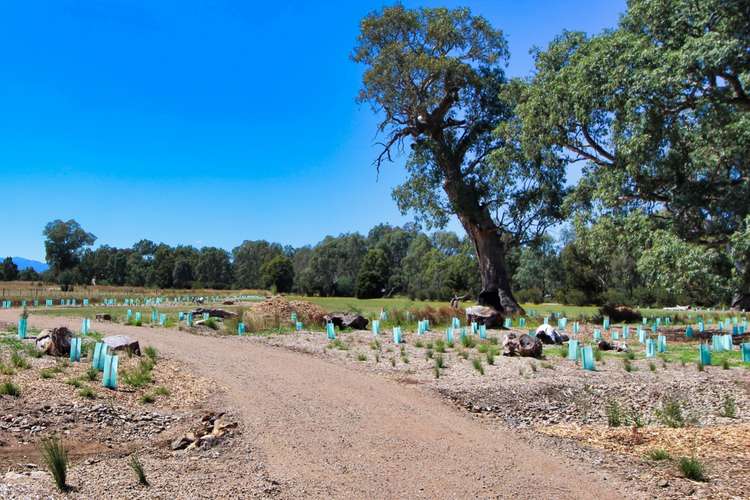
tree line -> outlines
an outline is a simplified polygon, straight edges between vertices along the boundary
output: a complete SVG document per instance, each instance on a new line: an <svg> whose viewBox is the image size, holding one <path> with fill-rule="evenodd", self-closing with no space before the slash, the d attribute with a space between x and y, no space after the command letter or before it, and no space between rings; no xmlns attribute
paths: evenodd
<svg viewBox="0 0 750 500"><path fill-rule="evenodd" d="M399 295L418 300L448 300L455 296L477 297L483 288L472 240L448 231L437 231L427 234L411 223L401 227L382 224L375 226L365 235L354 233L326 237L317 244L296 248L262 240L245 241L230 251L214 247L172 246L143 239L129 248L117 248L107 245L91 248L97 237L81 228L75 220L63 221L49 222L44 231L46 254L49 270L39 275L31 269L19 271L8 257L0 268L0 277L6 280L44 280L70 286L91 284L139 286L162 289L176 288L263 289L306 295L376 298ZM685 264L675 268L669 253L678 249L671 240L648 225L648 218L630 216L626 225L617 225L613 219L602 218L596 225L570 224L560 231L557 239L547 235L534 244L520 246L508 252L507 265L512 278L513 292L521 303L557 302L574 305L626 304L636 306L670 306L678 304L727 305L731 301L732 289L723 279L732 273L729 261L708 262L693 254L677 255ZM645 240L622 246L622 234ZM669 280L657 278L669 275Z"/></svg>

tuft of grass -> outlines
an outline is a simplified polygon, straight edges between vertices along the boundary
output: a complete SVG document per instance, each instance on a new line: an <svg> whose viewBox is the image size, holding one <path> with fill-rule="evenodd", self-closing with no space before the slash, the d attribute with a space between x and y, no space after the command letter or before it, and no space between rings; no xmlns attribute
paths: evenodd
<svg viewBox="0 0 750 500"><path fill-rule="evenodd" d="M219 329L219 325L217 321L214 318L210 317L201 324L213 330L217 330Z"/></svg>
<svg viewBox="0 0 750 500"><path fill-rule="evenodd" d="M435 365L433 370L434 376L434 378L438 379L439 377L440 379L440 368L436 366Z"/></svg>
<svg viewBox="0 0 750 500"><path fill-rule="evenodd" d="M703 364L700 361L696 363L697 371L702 372L703 372L705 368Z"/></svg>
<svg viewBox="0 0 750 500"><path fill-rule="evenodd" d="M603 356L601 349L595 348L593 350L594 357L596 362L602 362Z"/></svg>
<svg viewBox="0 0 750 500"><path fill-rule="evenodd" d="M629 351L625 353L625 359L630 360L635 360L636 357L635 352L631 351Z"/></svg>
<svg viewBox="0 0 750 500"><path fill-rule="evenodd" d="M636 369L629 358L625 358L624 360L623 358L623 367L625 371L630 373Z"/></svg>
<svg viewBox="0 0 750 500"><path fill-rule="evenodd" d="M656 366L654 362L649 362L649 368L651 372L655 372L656 370Z"/></svg>
<svg viewBox="0 0 750 500"><path fill-rule="evenodd" d="M68 487L66 481L67 477L68 459L68 453L63 444L60 438L56 436L42 439L40 446L40 452L45 463L48 469L52 475L58 490L62 492L67 491Z"/></svg>
<svg viewBox="0 0 750 500"><path fill-rule="evenodd" d="M468 351L463 350L459 350L461 351L458 351L458 355L465 360L469 359L469 355Z"/></svg>
<svg viewBox="0 0 750 500"><path fill-rule="evenodd" d="M80 389L78 394L82 397L88 399L95 399L96 395L94 390L90 387L89 386L85 386Z"/></svg>
<svg viewBox="0 0 750 500"><path fill-rule="evenodd" d="M446 351L446 346L445 342L441 339L436 341L435 340L434 348L435 352L440 353L445 353Z"/></svg>
<svg viewBox="0 0 750 500"><path fill-rule="evenodd" d="M542 362L541 365L543 368L553 370L555 369L553 364L548 362Z"/></svg>
<svg viewBox="0 0 750 500"><path fill-rule="evenodd" d="M661 448L650 449L646 454L646 458L653 461L657 461L668 460L671 458L669 453L665 449Z"/></svg>
<svg viewBox="0 0 750 500"><path fill-rule="evenodd" d="M391 357L390 360L391 366L394 367L396 366L396 359L395 357Z"/></svg>
<svg viewBox="0 0 750 500"><path fill-rule="evenodd" d="M414 344L414 345L416 348L420 348L424 347L424 345L422 341L420 340L416 340Z"/></svg>
<svg viewBox="0 0 750 500"><path fill-rule="evenodd" d="M163 386L159 386L154 389L154 394L160 396L168 396L171 394L168 388L167 388Z"/></svg>
<svg viewBox="0 0 750 500"><path fill-rule="evenodd" d="M148 346L144 348L143 354L155 365L158 357L158 352L155 347L150 346Z"/></svg>
<svg viewBox="0 0 750 500"><path fill-rule="evenodd" d="M153 381L153 377L151 371L153 368L153 364L147 359L143 359L135 369L122 372L122 380L128 385L135 388L139 388L151 383Z"/></svg>
<svg viewBox="0 0 750 500"><path fill-rule="evenodd" d="M487 344L478 344L476 347L476 348L478 352L483 354L487 353L490 349L490 346Z"/></svg>
<svg viewBox="0 0 750 500"><path fill-rule="evenodd" d="M0 374L11 376L15 374L15 370L10 366L0 363Z"/></svg>
<svg viewBox="0 0 750 500"><path fill-rule="evenodd" d="M727 370L728 370L732 367L728 358L724 358L722 362L722 369Z"/></svg>
<svg viewBox="0 0 750 500"><path fill-rule="evenodd" d="M11 363L15 368L22 369L26 369L30 368L30 365L26 358L20 355L18 351L14 351L11 355Z"/></svg>
<svg viewBox="0 0 750 500"><path fill-rule="evenodd" d="M672 398L667 398L662 403L661 408L655 410L654 412L658 420L667 427L674 428L680 428L686 426L686 420L683 414L682 406L679 400Z"/></svg>
<svg viewBox="0 0 750 500"><path fill-rule="evenodd" d="M606 404L606 412L608 424L609 427L619 427L623 424L622 411L618 402L613 400Z"/></svg>
<svg viewBox="0 0 750 500"><path fill-rule="evenodd" d="M138 480L139 484L145 486L149 486L149 483L146 477L144 469L142 464L137 454L133 454L130 458L129 463L130 468L134 471Z"/></svg>
<svg viewBox="0 0 750 500"><path fill-rule="evenodd" d="M727 418L736 418L737 414L737 409L735 399L730 395L725 395L722 405L722 409L720 415Z"/></svg>
<svg viewBox="0 0 750 500"><path fill-rule="evenodd" d="M329 342L327 348L331 349L346 350L350 349L349 348L349 346L340 339L336 339Z"/></svg>
<svg viewBox="0 0 750 500"><path fill-rule="evenodd" d="M645 424L644 419L642 415L637 407L632 407L629 414L628 423L632 426L636 428L642 428Z"/></svg>
<svg viewBox="0 0 750 500"><path fill-rule="evenodd" d="M357 356L357 360L361 362L363 362L367 360L367 356L363 353L358 353Z"/></svg>
<svg viewBox="0 0 750 500"><path fill-rule="evenodd" d="M429 348L425 350L425 359L428 360L432 359L433 355L433 353L432 349L429 349Z"/></svg>
<svg viewBox="0 0 750 500"><path fill-rule="evenodd" d="M452 341L450 341L446 343L446 345L447 347L453 349L455 347L455 343Z"/></svg>
<svg viewBox="0 0 750 500"><path fill-rule="evenodd" d="M20 397L20 390L17 385L10 381L7 381L0 384L0 395L7 395L13 397Z"/></svg>
<svg viewBox="0 0 750 500"><path fill-rule="evenodd" d="M74 378L70 378L65 381L66 384L72 386L76 388L81 388L83 384L80 379Z"/></svg>
<svg viewBox="0 0 750 500"><path fill-rule="evenodd" d="M375 362L378 363L380 362L380 354L379 352L375 352Z"/></svg>
<svg viewBox="0 0 750 500"><path fill-rule="evenodd" d="M475 345L473 338L468 335L466 335L461 337L461 345L465 348L473 348Z"/></svg>
<svg viewBox="0 0 750 500"><path fill-rule="evenodd" d="M370 349L372 350L379 351L381 346L379 341L378 340L374 340L370 342Z"/></svg>
<svg viewBox="0 0 750 500"><path fill-rule="evenodd" d="M494 365L495 361L495 355L493 350L489 350L486 352L486 356L487 364L490 365Z"/></svg>
<svg viewBox="0 0 750 500"><path fill-rule="evenodd" d="M434 357L434 364L437 369L441 369L445 368L444 359L442 355L439 354Z"/></svg>
<svg viewBox="0 0 750 500"><path fill-rule="evenodd" d="M35 345L26 345L25 347L25 351L28 357L37 358L35 359L41 358L44 354L43 352L38 349L37 349Z"/></svg>
<svg viewBox="0 0 750 500"><path fill-rule="evenodd" d="M706 480L704 465L695 457L683 457L679 459L679 468L685 477L692 480L702 482Z"/></svg>
<svg viewBox="0 0 750 500"><path fill-rule="evenodd" d="M41 379L49 379L54 378L55 372L54 370L47 368L43 369L41 369L39 373Z"/></svg>
<svg viewBox="0 0 750 500"><path fill-rule="evenodd" d="M472 364L475 370L479 372L482 375L484 375L484 368L483 366L480 358L475 358L472 360Z"/></svg>
<svg viewBox="0 0 750 500"><path fill-rule="evenodd" d="M150 404L156 401L154 400L156 399L154 395L150 393L145 393L140 397L140 402L144 404Z"/></svg>
<svg viewBox="0 0 750 500"><path fill-rule="evenodd" d="M89 381L96 381L98 376L98 371L97 369L93 367L89 367L86 372L86 377L87 377Z"/></svg>

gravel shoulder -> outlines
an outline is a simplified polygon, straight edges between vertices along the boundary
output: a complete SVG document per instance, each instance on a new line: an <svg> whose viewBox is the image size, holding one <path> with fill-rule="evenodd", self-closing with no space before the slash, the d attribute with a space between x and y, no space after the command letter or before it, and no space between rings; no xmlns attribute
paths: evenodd
<svg viewBox="0 0 750 500"><path fill-rule="evenodd" d="M281 497L376 498L617 498L642 496L619 480L594 467L532 445L509 429L479 421L463 411L451 406L418 384L403 383L343 364L237 337L208 337L167 329L96 323L91 328L105 334L126 334L187 365L194 374L211 380L224 389L243 422L245 444L253 446L268 475L280 485L274 494ZM32 311L29 325L39 328L64 325L76 330L80 319L34 316ZM243 481L243 475L223 475L205 479L204 488L210 491L212 481ZM17 311L1 311L0 321L16 321Z"/></svg>

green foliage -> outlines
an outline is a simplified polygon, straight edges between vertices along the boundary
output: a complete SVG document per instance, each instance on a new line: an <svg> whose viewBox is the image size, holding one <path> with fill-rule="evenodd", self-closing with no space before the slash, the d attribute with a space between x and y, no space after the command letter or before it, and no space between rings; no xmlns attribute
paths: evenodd
<svg viewBox="0 0 750 500"><path fill-rule="evenodd" d="M11 355L10 359L12 364L15 368L22 369L26 369L30 368L30 364L18 351L14 351Z"/></svg>
<svg viewBox="0 0 750 500"><path fill-rule="evenodd" d="M143 354L154 364L156 363L158 356L158 352L155 347L150 346L146 346L144 349Z"/></svg>
<svg viewBox="0 0 750 500"><path fill-rule="evenodd" d="M94 235L83 230L77 222L71 219L67 221L57 220L48 223L44 228L46 260L55 277L64 271L68 271L75 267L80 261L83 248L93 244L96 239Z"/></svg>
<svg viewBox="0 0 750 500"><path fill-rule="evenodd" d="M97 369L93 367L89 367L86 371L86 377L87 377L89 381L96 381L99 373Z"/></svg>
<svg viewBox="0 0 750 500"><path fill-rule="evenodd" d="M6 381L0 384L0 395L6 395L14 397L20 397L20 390L17 385L10 381Z"/></svg>
<svg viewBox="0 0 750 500"><path fill-rule="evenodd" d="M56 436L43 438L40 443L40 452L45 463L54 480L59 491L63 492L68 489L66 482L67 477L68 459L68 453L60 438Z"/></svg>
<svg viewBox="0 0 750 500"><path fill-rule="evenodd" d="M618 402L613 400L606 404L606 412L608 424L609 427L618 427L622 425L623 421L622 411Z"/></svg>
<svg viewBox="0 0 750 500"><path fill-rule="evenodd" d="M472 361L472 365L474 369L482 375L484 375L484 368L483 366L480 358L474 358Z"/></svg>
<svg viewBox="0 0 750 500"><path fill-rule="evenodd" d="M142 464L137 454L134 453L130 458L129 462L129 466L135 473L137 478L140 485L145 486L149 486L149 483L146 477L144 469Z"/></svg>
<svg viewBox="0 0 750 500"><path fill-rule="evenodd" d="M441 369L445 368L444 357L440 354L438 354L434 356L434 365L437 369Z"/></svg>
<svg viewBox="0 0 750 500"><path fill-rule="evenodd" d="M143 404L150 404L154 402L155 402L155 395L151 393L145 393L141 396L140 401Z"/></svg>
<svg viewBox="0 0 750 500"><path fill-rule="evenodd" d="M358 298L372 298L381 297L385 291L390 273L389 263L385 252L379 248L371 248L364 256L357 276L355 293Z"/></svg>
<svg viewBox="0 0 750 500"><path fill-rule="evenodd" d="M722 409L720 415L727 418L737 418L737 409L735 400L732 395L727 394L724 398L722 404Z"/></svg>
<svg viewBox="0 0 750 500"><path fill-rule="evenodd" d="M367 360L367 355L363 353L358 353L357 356L357 360L361 362L363 362Z"/></svg>
<svg viewBox="0 0 750 500"><path fill-rule="evenodd" d="M170 393L169 389L163 386L158 386L153 391L155 395L160 396L168 396L171 394Z"/></svg>
<svg viewBox="0 0 750 500"><path fill-rule="evenodd" d="M661 448L657 448L647 451L646 458L653 461L657 461L668 460L671 458L669 453L665 449Z"/></svg>
<svg viewBox="0 0 750 500"><path fill-rule="evenodd" d="M687 422L685 417L683 414L682 404L679 400L672 398L667 398L662 402L662 406L654 411L655 415L660 422L667 427L674 428L680 428L685 426Z"/></svg>
<svg viewBox="0 0 750 500"><path fill-rule="evenodd" d="M96 398L96 394L94 390L90 387L89 386L85 386L81 388L80 389L78 393L79 395L80 396L87 399L94 399Z"/></svg>
<svg viewBox="0 0 750 500"><path fill-rule="evenodd" d="M280 293L286 293L291 291L294 283L294 269L292 260L286 256L278 255L262 265L261 272L261 276L264 287L273 291Z"/></svg>
<svg viewBox="0 0 750 500"><path fill-rule="evenodd" d="M131 370L124 370L122 373L122 379L124 383L134 388L139 388L151 383L153 381L153 377L151 371L154 365L145 359L142 359L139 363L137 367Z"/></svg>
<svg viewBox="0 0 750 500"><path fill-rule="evenodd" d="M70 378L65 381L66 385L70 385L76 388L81 388L83 384L80 379L76 378Z"/></svg>
<svg viewBox="0 0 750 500"><path fill-rule="evenodd" d="M696 481L702 482L706 480L705 473L705 469L701 461L694 457L683 457L679 459L679 468L686 478Z"/></svg>

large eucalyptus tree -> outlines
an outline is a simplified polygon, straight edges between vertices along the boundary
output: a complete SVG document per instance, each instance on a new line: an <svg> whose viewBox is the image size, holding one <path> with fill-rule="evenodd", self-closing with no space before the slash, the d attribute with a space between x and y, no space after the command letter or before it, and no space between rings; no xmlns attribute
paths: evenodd
<svg viewBox="0 0 750 500"><path fill-rule="evenodd" d="M468 9L411 9L395 6L370 14L362 20L360 33L352 58L366 66L359 101L370 103L381 119L378 130L383 148L375 160L377 168L407 148L408 156L405 166L408 175L404 183L393 191L401 212L413 211L419 221L430 227L444 227L452 215L457 216L473 243L479 264L483 288L478 301L509 314L523 311L512 295L505 259L510 247L540 237L557 219L563 191L564 172L554 160L548 162L542 150L530 160L524 156L514 138L518 129L514 108L518 85L507 81L502 69L508 57L507 43L501 32L493 28L483 17L472 15Z"/></svg>

